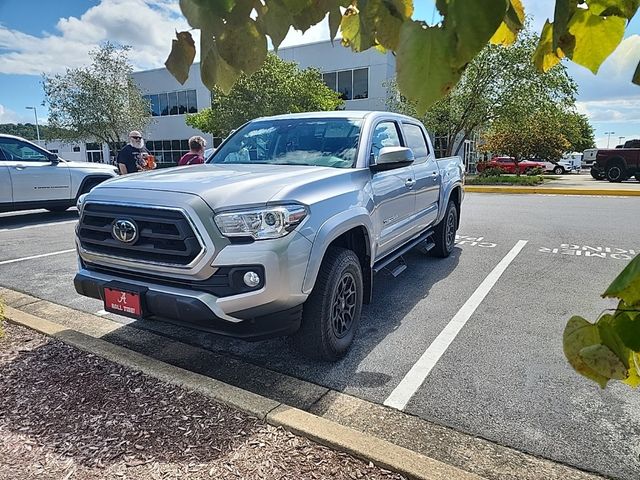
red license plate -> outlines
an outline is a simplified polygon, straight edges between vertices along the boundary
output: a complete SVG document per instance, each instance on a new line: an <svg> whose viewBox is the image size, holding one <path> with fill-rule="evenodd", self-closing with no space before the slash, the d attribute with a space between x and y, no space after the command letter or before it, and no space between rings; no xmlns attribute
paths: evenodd
<svg viewBox="0 0 640 480"><path fill-rule="evenodd" d="M104 287L104 309L109 312L138 319L143 317L142 316L141 298L139 293L124 291L107 287Z"/></svg>

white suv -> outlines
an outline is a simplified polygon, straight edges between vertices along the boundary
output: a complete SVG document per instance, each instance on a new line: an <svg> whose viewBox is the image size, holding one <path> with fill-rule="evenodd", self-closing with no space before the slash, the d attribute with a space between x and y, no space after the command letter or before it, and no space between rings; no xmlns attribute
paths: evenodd
<svg viewBox="0 0 640 480"><path fill-rule="evenodd" d="M118 175L117 169L111 165L83 162L69 162L25 139L9 135L0 134L0 212L40 208L44 208L50 211L63 211L74 205L78 196L89 191L95 186L103 181Z"/></svg>

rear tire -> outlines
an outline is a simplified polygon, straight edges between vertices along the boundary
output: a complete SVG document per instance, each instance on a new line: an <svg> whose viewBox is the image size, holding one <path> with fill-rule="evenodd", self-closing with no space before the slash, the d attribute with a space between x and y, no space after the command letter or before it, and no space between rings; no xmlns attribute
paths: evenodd
<svg viewBox="0 0 640 480"><path fill-rule="evenodd" d="M455 245L455 237L458 226L458 210L454 201L450 199L443 219L435 227L434 235L435 247L430 251L433 256L444 258L448 257L451 253Z"/></svg>
<svg viewBox="0 0 640 480"><path fill-rule="evenodd" d="M618 183L623 181L625 176L624 172L624 168L619 163L615 163L608 166L606 172L606 177L610 183L611 182Z"/></svg>
<svg viewBox="0 0 640 480"><path fill-rule="evenodd" d="M329 247L322 262L314 288L304 305L301 327L293 336L294 345L306 356L313 359L328 361L336 361L347 353L353 341L360 319L364 292L362 271L359 259L353 251L338 247Z"/></svg>
<svg viewBox="0 0 640 480"><path fill-rule="evenodd" d="M565 171L563 167L559 166L557 166L553 169L553 173L557 175L561 175L564 174Z"/></svg>

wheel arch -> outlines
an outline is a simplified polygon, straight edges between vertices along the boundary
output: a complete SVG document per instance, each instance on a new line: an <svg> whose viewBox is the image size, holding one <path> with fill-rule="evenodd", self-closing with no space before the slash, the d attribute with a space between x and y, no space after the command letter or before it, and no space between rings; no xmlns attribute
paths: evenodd
<svg viewBox="0 0 640 480"><path fill-rule="evenodd" d="M81 195L88 192L84 191L88 184L93 183L96 185L113 177L108 175L100 174L92 174L84 177L82 181L79 186L75 196L76 200Z"/></svg>

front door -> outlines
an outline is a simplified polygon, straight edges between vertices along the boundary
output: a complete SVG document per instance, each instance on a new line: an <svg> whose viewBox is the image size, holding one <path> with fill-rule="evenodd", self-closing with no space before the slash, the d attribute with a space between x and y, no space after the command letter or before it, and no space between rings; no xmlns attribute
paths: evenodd
<svg viewBox="0 0 640 480"><path fill-rule="evenodd" d="M403 122L402 126L406 145L413 151L415 159L413 166L415 175L416 215L414 226L416 231L420 231L435 223L437 219L441 180L438 166L433 153L429 151L425 133L418 124Z"/></svg>
<svg viewBox="0 0 640 480"><path fill-rule="evenodd" d="M10 175L9 173L9 169L3 155L2 150L0 150L0 206L7 206L13 202L12 188Z"/></svg>
<svg viewBox="0 0 640 480"><path fill-rule="evenodd" d="M415 180L412 165L387 171L373 172L372 185L375 207L373 217L376 227L376 231L380 232L376 239L377 247L376 258L380 258L411 237L412 232L411 225L415 209L415 197L413 190ZM383 147L396 146L401 146L400 136L398 126L395 122L387 121L378 124L374 129L370 161L375 164L379 152Z"/></svg>
<svg viewBox="0 0 640 480"><path fill-rule="evenodd" d="M46 152L27 142L12 138L0 138L0 148L5 159L4 163L8 167L12 185L13 203L45 201L50 200L71 200L70 172L65 162L53 163Z"/></svg>

